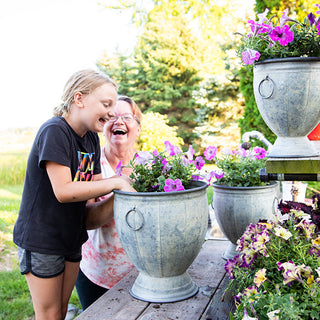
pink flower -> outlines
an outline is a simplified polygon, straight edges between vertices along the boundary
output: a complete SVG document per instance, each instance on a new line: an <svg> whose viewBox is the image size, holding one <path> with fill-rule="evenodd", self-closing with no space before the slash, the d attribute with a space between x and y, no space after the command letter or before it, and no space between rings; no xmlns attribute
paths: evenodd
<svg viewBox="0 0 320 320"><path fill-rule="evenodd" d="M115 173L120 176L121 176L122 170L122 160L120 160L120 161L116 167L115 169Z"/></svg>
<svg viewBox="0 0 320 320"><path fill-rule="evenodd" d="M271 25L269 25L262 23L258 23L252 20L249 20L248 22L254 35L258 34L263 33L269 32L272 28Z"/></svg>
<svg viewBox="0 0 320 320"><path fill-rule="evenodd" d="M145 165L148 161L152 159L153 157L151 153L147 151L141 151L137 153L135 159L136 163L139 164Z"/></svg>
<svg viewBox="0 0 320 320"><path fill-rule="evenodd" d="M189 163L192 163L194 154L194 150L190 144L187 154L186 152L186 155L189 161Z"/></svg>
<svg viewBox="0 0 320 320"><path fill-rule="evenodd" d="M213 177L214 179L215 175L215 171L212 171L210 172L204 175L206 176L204 177L208 184L209 186Z"/></svg>
<svg viewBox="0 0 320 320"><path fill-rule="evenodd" d="M268 21L267 18L266 18L269 12L269 10L267 7L263 13L261 13L257 14L257 15L259 19L259 23L261 24L265 22L266 21Z"/></svg>
<svg viewBox="0 0 320 320"><path fill-rule="evenodd" d="M288 18L288 13L289 9L288 8L284 10L282 15L280 19L280 27L282 27L286 21L290 20L289 16Z"/></svg>
<svg viewBox="0 0 320 320"><path fill-rule="evenodd" d="M274 41L279 41L280 44L284 46L288 45L288 43L293 41L294 37L293 31L289 30L289 26L285 25L281 28L280 26L275 27L270 34L270 38Z"/></svg>
<svg viewBox="0 0 320 320"><path fill-rule="evenodd" d="M203 154L204 154L206 160L213 160L215 157L217 153L217 147L213 146L208 146L205 150Z"/></svg>
<svg viewBox="0 0 320 320"><path fill-rule="evenodd" d="M199 170L201 170L205 164L205 162L201 156L200 156L196 157L196 158L194 162L195 167Z"/></svg>
<svg viewBox="0 0 320 320"><path fill-rule="evenodd" d="M222 171L223 170L218 169L214 171L215 178L219 180L220 179L226 174Z"/></svg>
<svg viewBox="0 0 320 320"><path fill-rule="evenodd" d="M267 152L264 148L258 147L254 147L253 150L255 154L255 158L259 160L260 159L262 159L266 157Z"/></svg>
<svg viewBox="0 0 320 320"><path fill-rule="evenodd" d="M175 156L173 155L180 154L182 152L179 147L172 145L169 141L165 141L164 143L166 150L169 154L171 156Z"/></svg>
<svg viewBox="0 0 320 320"><path fill-rule="evenodd" d="M164 189L165 192L180 191L184 190L184 188L180 179L176 179L174 182L173 180L169 178L170 179L166 179Z"/></svg>
<svg viewBox="0 0 320 320"><path fill-rule="evenodd" d="M258 51L250 49L246 49L246 50L242 52L242 59L245 64L249 65L253 64L253 63L255 60L258 61L260 57L260 53Z"/></svg>

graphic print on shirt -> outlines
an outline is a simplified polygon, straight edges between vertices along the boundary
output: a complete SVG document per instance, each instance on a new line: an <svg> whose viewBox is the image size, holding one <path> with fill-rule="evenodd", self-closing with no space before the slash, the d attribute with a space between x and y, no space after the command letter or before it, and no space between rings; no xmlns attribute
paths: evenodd
<svg viewBox="0 0 320 320"><path fill-rule="evenodd" d="M78 168L74 178L74 181L90 181L93 179L94 161L94 153L87 153L79 151L78 152L78 161L79 159Z"/></svg>

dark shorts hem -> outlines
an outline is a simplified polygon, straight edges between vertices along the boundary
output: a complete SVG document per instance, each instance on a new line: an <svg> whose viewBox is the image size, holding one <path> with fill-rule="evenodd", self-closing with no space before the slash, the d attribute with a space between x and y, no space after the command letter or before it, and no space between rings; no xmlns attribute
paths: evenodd
<svg viewBox="0 0 320 320"><path fill-rule="evenodd" d="M37 277L42 278L51 278L56 277L63 273L65 269L65 262L80 262L82 257L80 252L73 255L66 256L62 255L58 255L46 254L35 252L22 248L18 246L18 251L20 270L21 274L24 275L30 272L32 274Z"/></svg>
<svg viewBox="0 0 320 320"><path fill-rule="evenodd" d="M42 275L38 274L31 270L27 271L29 270L27 270L23 272L20 273L23 275L28 274L29 272L33 275L39 278L53 278L58 276L64 272L64 268L62 271L56 274L50 275Z"/></svg>

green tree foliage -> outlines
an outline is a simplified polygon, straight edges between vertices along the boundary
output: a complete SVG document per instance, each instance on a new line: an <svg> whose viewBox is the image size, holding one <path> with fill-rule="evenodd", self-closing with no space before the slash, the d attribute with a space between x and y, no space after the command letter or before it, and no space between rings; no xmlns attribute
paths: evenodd
<svg viewBox="0 0 320 320"><path fill-rule="evenodd" d="M105 4L110 8L115 8L119 10L132 10L134 23L139 26L140 34L138 43L133 55L127 58L120 55L113 57L106 57L100 61L100 67L109 73L120 85L120 92L132 96L142 109L144 113L150 111L168 115L169 125L177 125L179 136L184 138L185 145L192 143L194 147L200 144L200 139L207 135L216 136L221 135L220 124L224 127L235 124L241 113L242 105L239 101L238 88L238 80L235 76L236 71L230 58L230 49L234 44L233 32L238 30L237 26L242 17L238 13L243 7L243 2L239 0L213 1L201 0L167 0L147 1L153 5L148 7L148 11L144 10L139 1L128 1L116 0L116 5Z"/></svg>
<svg viewBox="0 0 320 320"><path fill-rule="evenodd" d="M201 49L195 36L188 25L188 21L183 13L183 7L167 7L164 11L157 7L149 12L148 19L141 34L133 56L128 59L119 55L115 60L108 59L100 61L100 67L117 80L120 85L119 91L132 97L138 104L143 112L155 112L168 115L169 125L175 125L179 124L178 135L183 138L185 145L196 142L198 138L193 129L199 124L197 120L198 112L201 108L201 104L197 102L193 95L194 92L198 91L201 80L197 66L201 64L199 56ZM170 15L165 11L170 10Z"/></svg>
<svg viewBox="0 0 320 320"><path fill-rule="evenodd" d="M179 146L183 146L183 139L177 136L177 127L171 126L168 125L168 118L166 115L162 115L158 113L149 112L143 115L141 126L141 132L138 140L139 150L144 151L148 151L152 152L155 148L159 151L164 151L164 141L168 140L171 144ZM157 135L152 133L157 132ZM161 137L161 139L158 138Z"/></svg>

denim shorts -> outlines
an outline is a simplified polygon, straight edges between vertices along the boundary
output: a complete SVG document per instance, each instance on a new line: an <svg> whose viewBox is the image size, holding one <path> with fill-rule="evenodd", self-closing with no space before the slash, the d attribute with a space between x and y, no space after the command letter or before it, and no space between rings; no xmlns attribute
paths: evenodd
<svg viewBox="0 0 320 320"><path fill-rule="evenodd" d="M80 248L79 253L69 256L58 255L44 254L30 251L17 246L18 252L19 262L21 274L26 274L30 272L35 276L42 278L50 278L55 277L59 275L64 271L65 265L65 261L74 262L80 262L82 257Z"/></svg>

